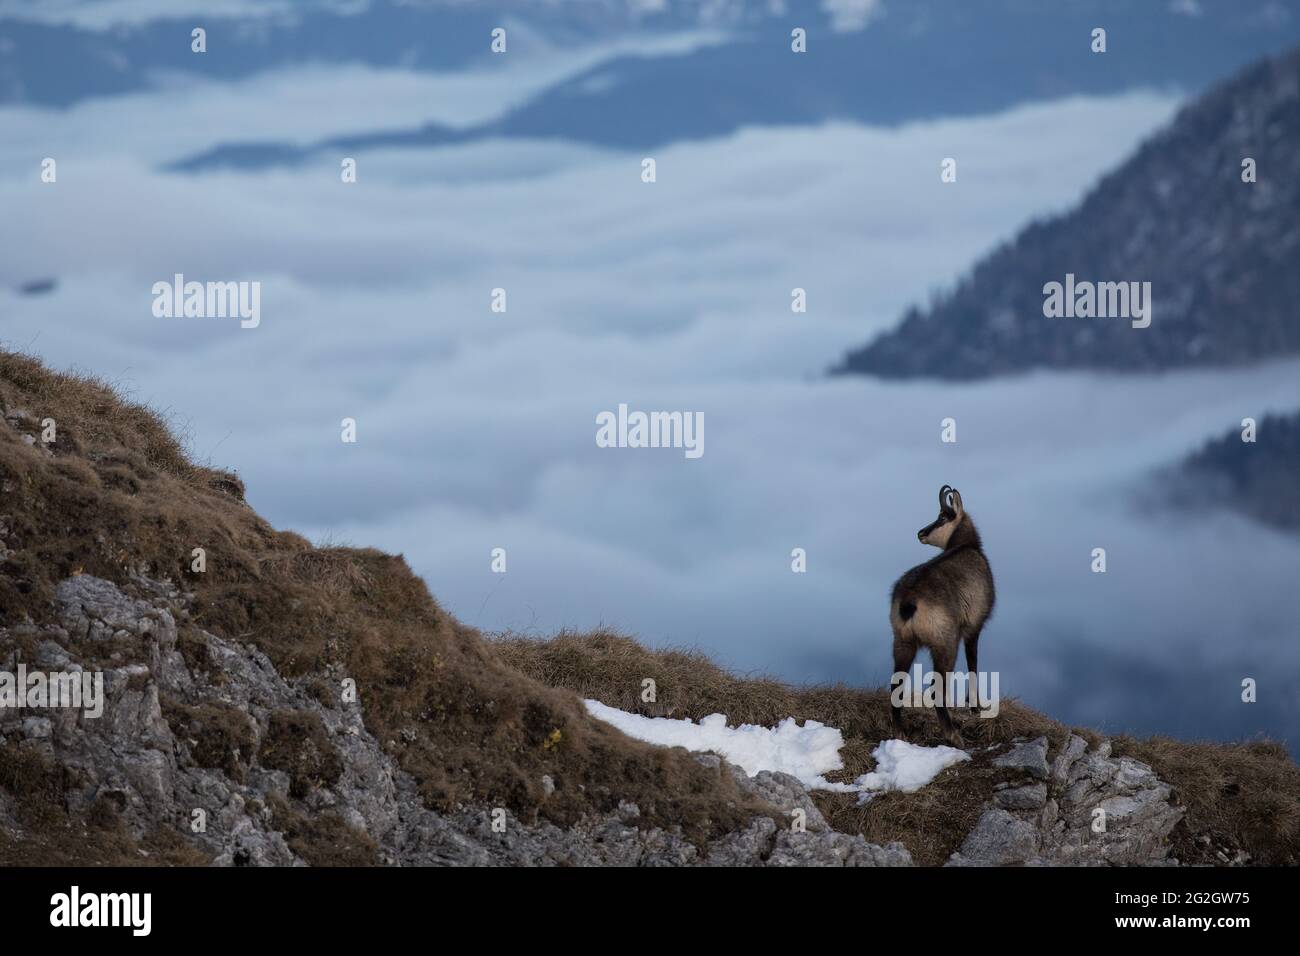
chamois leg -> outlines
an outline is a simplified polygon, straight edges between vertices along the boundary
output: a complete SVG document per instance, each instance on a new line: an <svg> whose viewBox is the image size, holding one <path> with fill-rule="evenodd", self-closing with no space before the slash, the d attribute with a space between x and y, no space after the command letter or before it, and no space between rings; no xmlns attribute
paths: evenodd
<svg viewBox="0 0 1300 956"><path fill-rule="evenodd" d="M949 745L959 748L964 747L964 740L952 721L947 708L948 675L955 669L957 656L956 641L950 647L932 649L932 657L934 668L941 681L939 701L936 708L943 735Z"/></svg>
<svg viewBox="0 0 1300 956"><path fill-rule="evenodd" d="M970 711L975 712L980 710L977 652L978 642L981 630L977 629L965 638L964 645L967 671L971 678L968 682L968 691L971 696L971 702Z"/></svg>
<svg viewBox="0 0 1300 956"><path fill-rule="evenodd" d="M896 634L893 647L894 675L905 674L910 670L917 652L917 644L914 639L906 639ZM906 734L901 707L895 704L892 693L895 688L898 678L894 677L891 680L891 710L892 724L896 737L906 740Z"/></svg>

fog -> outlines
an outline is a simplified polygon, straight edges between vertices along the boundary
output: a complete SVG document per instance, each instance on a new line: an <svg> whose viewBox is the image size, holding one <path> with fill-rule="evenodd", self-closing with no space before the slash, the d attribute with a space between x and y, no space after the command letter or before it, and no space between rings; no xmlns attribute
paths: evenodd
<svg viewBox="0 0 1300 956"><path fill-rule="evenodd" d="M654 646L697 646L728 666L800 680L881 684L890 669L887 599L894 578L931 554L914 533L934 517L939 485L956 484L983 534L998 586L998 608L981 644L981 666L1001 672L1001 689L1064 719L1109 729L1209 737L1293 734L1300 681L1293 608L1282 601L1300 570L1300 542L1225 514L1179 514L1136 503L1152 472L1250 417L1300 405L1300 362L1233 371L1126 377L1043 373L967 386L826 378L829 365L961 273L1031 218L1064 209L1170 116L1180 101L1166 92L1052 102L989 117L916 124L886 131L847 125L757 130L657 151L657 183L641 183L640 157L552 142L515 142L358 156L358 183L340 183L339 158L261 173L160 174L158 165L224 140L257 138L318 77L301 70L226 87L202 84L58 111L1 109L0 194L6 250L0 269L3 344L108 377L173 417L199 459L240 471L252 505L279 528L403 553L443 605L474 627L546 635L562 628L617 627ZM149 287L178 273L193 280L262 282L262 323L254 330L227 319L155 319ZM618 407L703 412L706 454L692 461L678 449L597 448L596 414ZM430 77L354 70L341 111L382 102L369 127L409 115ZM470 77L459 119L478 120L512 101ZM283 134L312 139L348 125L349 116L297 114ZM41 275L59 278L55 294L24 298L8 290ZM42 156L58 159L58 185L39 183ZM958 183L939 183L939 160L958 157ZM1244 677L1259 681L1259 704L1240 703ZM357 443L339 441L342 418L357 420ZM793 288L807 289L808 313L790 311ZM506 549L508 572L491 573L491 549ZM808 572L791 573L791 549L806 549ZM507 290L507 312L489 310L492 289ZM957 442L940 442L942 419L956 419ZM1107 573L1090 571L1096 547L1107 549Z"/></svg>

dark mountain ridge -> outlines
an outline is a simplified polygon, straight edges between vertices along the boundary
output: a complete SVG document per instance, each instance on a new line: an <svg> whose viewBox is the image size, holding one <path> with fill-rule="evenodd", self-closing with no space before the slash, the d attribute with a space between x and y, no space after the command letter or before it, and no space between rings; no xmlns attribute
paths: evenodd
<svg viewBox="0 0 1300 956"><path fill-rule="evenodd" d="M1253 66L1181 110L1171 125L1144 144L1132 158L1104 178L1072 212L1033 223L976 265L971 275L926 308L909 310L897 328L849 354L834 371L897 378L975 379L1038 368L1080 368L1145 371L1192 366L1228 366L1300 352L1300 267L1300 53L1299 49ZM1045 284L1066 281L1069 274L1078 282L1150 282L1153 315L1149 327L1136 329L1127 318L1046 317L1044 313ZM1254 160L1256 182L1244 182L1243 161Z"/></svg>
<svg viewBox="0 0 1300 956"><path fill-rule="evenodd" d="M425 148L497 138L556 138L616 149L651 149L675 142L723 137L747 126L804 126L839 120L887 127L918 120L995 113L1021 104L1077 95L1111 95L1136 88L1172 86L1195 92L1248 63L1300 40L1300 12L1284 15L1271 30L1237 7L1207 4L1201 17L1178 16L1164 8L1096 0L1045 6L1005 0L916 0L891 7L862 31L833 31L818 3L791 3L787 13L729 26L728 40L671 55L651 56L628 53L596 65L549 88L499 119L465 129L414 123L407 130L363 130L311 144L230 141L175 163L174 169L253 168L298 163L323 153L397 147ZM1089 44L1091 30L1101 22L1109 30L1106 54L1093 54ZM790 33L795 26L807 29L807 54L792 54Z"/></svg>
<svg viewBox="0 0 1300 956"><path fill-rule="evenodd" d="M1254 442L1242 441L1242 428L1234 428L1203 446L1162 477L1174 479L1161 482L1155 491L1183 507L1199 508L1207 505L1228 508L1243 514L1270 528L1295 533L1300 531L1300 498L1296 493L1300 470L1300 411L1286 415L1267 415L1257 422Z"/></svg>

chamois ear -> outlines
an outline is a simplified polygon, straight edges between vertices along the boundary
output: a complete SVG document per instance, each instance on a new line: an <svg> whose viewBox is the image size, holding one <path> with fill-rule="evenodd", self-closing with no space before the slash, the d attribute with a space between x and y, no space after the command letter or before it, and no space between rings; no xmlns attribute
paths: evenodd
<svg viewBox="0 0 1300 956"><path fill-rule="evenodd" d="M955 515L959 515L963 513L964 509L960 493L954 487L950 492L951 509Z"/></svg>

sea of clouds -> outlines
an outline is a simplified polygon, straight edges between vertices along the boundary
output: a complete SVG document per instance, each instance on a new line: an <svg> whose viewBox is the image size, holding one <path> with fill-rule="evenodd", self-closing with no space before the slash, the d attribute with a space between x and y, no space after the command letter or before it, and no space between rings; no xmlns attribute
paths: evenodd
<svg viewBox="0 0 1300 956"><path fill-rule="evenodd" d="M938 486L956 484L983 532L997 579L999 607L982 643L981 666L1001 671L1001 688L1070 722L1194 736L1288 735L1296 722L1300 660L1289 593L1300 565L1300 542L1228 515L1180 516L1133 503L1146 475L1241 421L1298 405L1296 361L1231 372L1135 376L1043 373L969 386L825 378L825 369L1035 217L1066 208L1174 112L1177 96L1153 92L1025 106L1001 115L876 130L845 124L748 131L657 151L658 183L640 182L640 157L557 142L498 141L448 149L361 154L356 185L339 182L339 156L269 173L160 174L159 165L225 141L271 138L310 140L347 129L480 120L553 79L555 64L539 61L507 82L490 72L441 78L390 71L288 71L226 87L199 83L52 111L0 108L0 205L6 254L0 264L0 338L59 367L77 366L120 382L188 430L195 455L244 476L252 505L280 528L405 554L443 605L475 627L539 634L610 624L654 645L696 645L730 666L798 679L882 684L890 668L887 598L894 577L930 555L914 534L934 517ZM262 324L246 331L235 320L155 319L149 288L180 271L188 279L262 282ZM704 412L707 454L596 447L596 414L619 406ZM60 279L55 294L21 298L11 288L42 275ZM940 184L939 159L958 157L958 183ZM39 183L41 157L58 159L58 185ZM1242 678L1260 681L1260 704L1240 703ZM808 314L790 312L791 288L807 289ZM1107 548L1109 572L1090 573L1092 548ZM342 418L357 419L358 443L340 442ZM939 442L944 417L957 419L958 443ZM490 551L506 548L508 573L491 573ZM790 573L794 547L808 552L807 574ZM494 287L507 289L508 312L489 311Z"/></svg>

